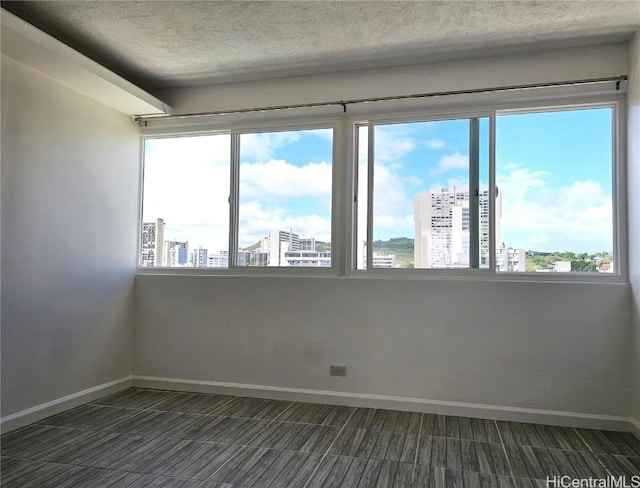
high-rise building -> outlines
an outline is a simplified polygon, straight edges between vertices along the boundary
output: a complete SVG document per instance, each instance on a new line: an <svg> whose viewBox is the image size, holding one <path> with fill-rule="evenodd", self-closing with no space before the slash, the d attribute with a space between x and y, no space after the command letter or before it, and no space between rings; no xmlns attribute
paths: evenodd
<svg viewBox="0 0 640 488"><path fill-rule="evenodd" d="M218 254L208 256L207 261L208 259L208 267L221 268L227 268L229 259L228 258L228 251L224 250L219 252Z"/></svg>
<svg viewBox="0 0 640 488"><path fill-rule="evenodd" d="M414 200L415 241L414 248L414 267L419 268L467 268L470 263L470 222L469 191L453 188L436 189L418 194ZM489 195L487 190L479 192L478 212L479 216L479 255L481 268L489 265ZM496 198L496 243L500 243L501 198L499 194Z"/></svg>
<svg viewBox="0 0 640 488"><path fill-rule="evenodd" d="M261 243L261 251L268 253L268 259L267 266L287 266L287 261L285 258L285 253L289 252L300 251L300 239L298 234L293 233L291 229L288 231L281 231L275 230L270 232Z"/></svg>
<svg viewBox="0 0 640 488"><path fill-rule="evenodd" d="M165 265L163 258L164 228L165 224L163 219L159 218L152 222L143 222L142 227L141 252L140 266L145 267L161 266Z"/></svg>
<svg viewBox="0 0 640 488"><path fill-rule="evenodd" d="M207 256L208 258L208 250L201 247L193 250L191 262L193 267L200 268L206 268L208 263Z"/></svg>
<svg viewBox="0 0 640 488"><path fill-rule="evenodd" d="M188 241L167 240L164 244L164 253L163 264L170 267L177 266L186 266L188 262Z"/></svg>

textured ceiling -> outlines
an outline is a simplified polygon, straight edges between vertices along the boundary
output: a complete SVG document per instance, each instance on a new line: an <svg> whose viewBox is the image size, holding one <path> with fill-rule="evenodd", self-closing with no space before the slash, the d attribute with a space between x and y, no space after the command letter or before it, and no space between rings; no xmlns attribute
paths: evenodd
<svg viewBox="0 0 640 488"><path fill-rule="evenodd" d="M498 53L523 52L547 47L580 45L626 39L640 24L640 1L400 1L284 1L63 1L1 2L3 7L119 74L148 89L266 78L404 64Z"/></svg>

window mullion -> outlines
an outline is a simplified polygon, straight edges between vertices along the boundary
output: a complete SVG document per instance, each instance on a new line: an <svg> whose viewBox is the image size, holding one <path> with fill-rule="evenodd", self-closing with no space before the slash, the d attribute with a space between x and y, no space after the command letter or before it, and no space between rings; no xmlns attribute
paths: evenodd
<svg viewBox="0 0 640 488"><path fill-rule="evenodd" d="M368 187L367 196L367 233L366 254L366 270L373 270L373 202L374 180L374 147L375 143L374 138L374 126L369 123L368 126L368 179L367 183Z"/></svg>
<svg viewBox="0 0 640 488"><path fill-rule="evenodd" d="M470 227L469 250L470 262L469 264L471 269L478 269L480 260L479 255L480 244L479 237L479 195L480 191L479 184L479 118L470 118L470 125L469 162L469 221Z"/></svg>
<svg viewBox="0 0 640 488"><path fill-rule="evenodd" d="M490 116L489 121L489 192L488 190L489 208L489 269L497 273L496 252L496 202L499 190L496 186L496 174L495 176L496 161L495 157L496 153L496 115L494 111Z"/></svg>
<svg viewBox="0 0 640 488"><path fill-rule="evenodd" d="M231 166L230 171L229 216L229 240L228 267L233 268L237 267L238 238L239 195L239 143L240 137L237 132L231 132L230 162Z"/></svg>

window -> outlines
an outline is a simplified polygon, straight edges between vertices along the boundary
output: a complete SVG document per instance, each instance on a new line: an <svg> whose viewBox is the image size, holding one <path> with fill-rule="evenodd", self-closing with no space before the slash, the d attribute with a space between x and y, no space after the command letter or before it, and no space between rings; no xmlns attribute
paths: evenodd
<svg viewBox="0 0 640 488"><path fill-rule="evenodd" d="M503 211L496 215L497 271L557 272L592 272L613 273L615 266L613 247L613 200L612 191L613 150L612 107L523 113L498 113L496 120L496 181L499 191L499 205Z"/></svg>
<svg viewBox="0 0 640 488"><path fill-rule="evenodd" d="M615 272L613 195L614 153L613 106L593 106L589 107L508 111L499 111L490 116L440 120L387 122L374 120L357 127L357 168L356 219L354 251L356 271L374 268L493 270L499 273L512 272L611 273ZM492 117L495 121L495 170L492 185L491 162Z"/></svg>
<svg viewBox="0 0 640 488"><path fill-rule="evenodd" d="M333 129L318 129L298 131L240 134L238 255L236 265L241 266L296 266L331 267L332 152L333 142Z"/></svg>
<svg viewBox="0 0 640 488"><path fill-rule="evenodd" d="M229 208L228 201L230 178L230 134L146 139L144 143L144 179L140 267L227 267L229 239Z"/></svg>
<svg viewBox="0 0 640 488"><path fill-rule="evenodd" d="M146 139L144 143L144 174L141 237L139 263L141 267L213 268L246 267L331 267L333 152L333 128L255 133L235 133ZM236 163L232 161L232 147L239 147Z"/></svg>
<svg viewBox="0 0 640 488"><path fill-rule="evenodd" d="M620 185L616 167L616 103L593 103L580 105L493 110L490 106L474 113L455 112L429 117L419 114L372 117L346 125L339 139L335 134L340 124L316 123L287 129L249 130L232 127L223 132L145 138L140 260L140 267L230 269L245 273L263 273L265 269L319 269L377 275L448 276L512 276L516 274L570 276L620 274L616 185ZM353 161L341 155L342 146L355 149Z"/></svg>
<svg viewBox="0 0 640 488"><path fill-rule="evenodd" d="M358 209L358 250L362 246L357 265L358 269L376 268L464 269L489 267L488 156L488 135L489 119L485 117L371 125L373 133L373 184L370 202L372 230L371 234L372 246L366 246L367 236L365 224L369 207L364 205ZM366 127L360 127L358 149L360 182L357 201L362 204L365 199L362 177L369 174L366 164L368 141ZM370 247L372 256L366 259Z"/></svg>

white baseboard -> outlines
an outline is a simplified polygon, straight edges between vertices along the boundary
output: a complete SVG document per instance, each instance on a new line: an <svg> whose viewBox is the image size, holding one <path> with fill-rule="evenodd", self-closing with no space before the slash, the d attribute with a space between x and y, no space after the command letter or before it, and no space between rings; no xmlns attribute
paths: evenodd
<svg viewBox="0 0 640 488"><path fill-rule="evenodd" d="M632 427L632 419L625 417L524 408L468 403L421 399L417 398L292 388L218 382L133 375L133 386L147 388L206 393L223 394L284 400L374 408L378 408L490 419L583 428L624 431L630 431Z"/></svg>
<svg viewBox="0 0 640 488"><path fill-rule="evenodd" d="M106 383L36 406L30 408L4 417L0 418L0 429L3 434L61 412L131 387L132 383L132 377L128 376L123 378Z"/></svg>
<svg viewBox="0 0 640 488"><path fill-rule="evenodd" d="M640 420L632 418L630 420L631 428L631 432L640 442Z"/></svg>

